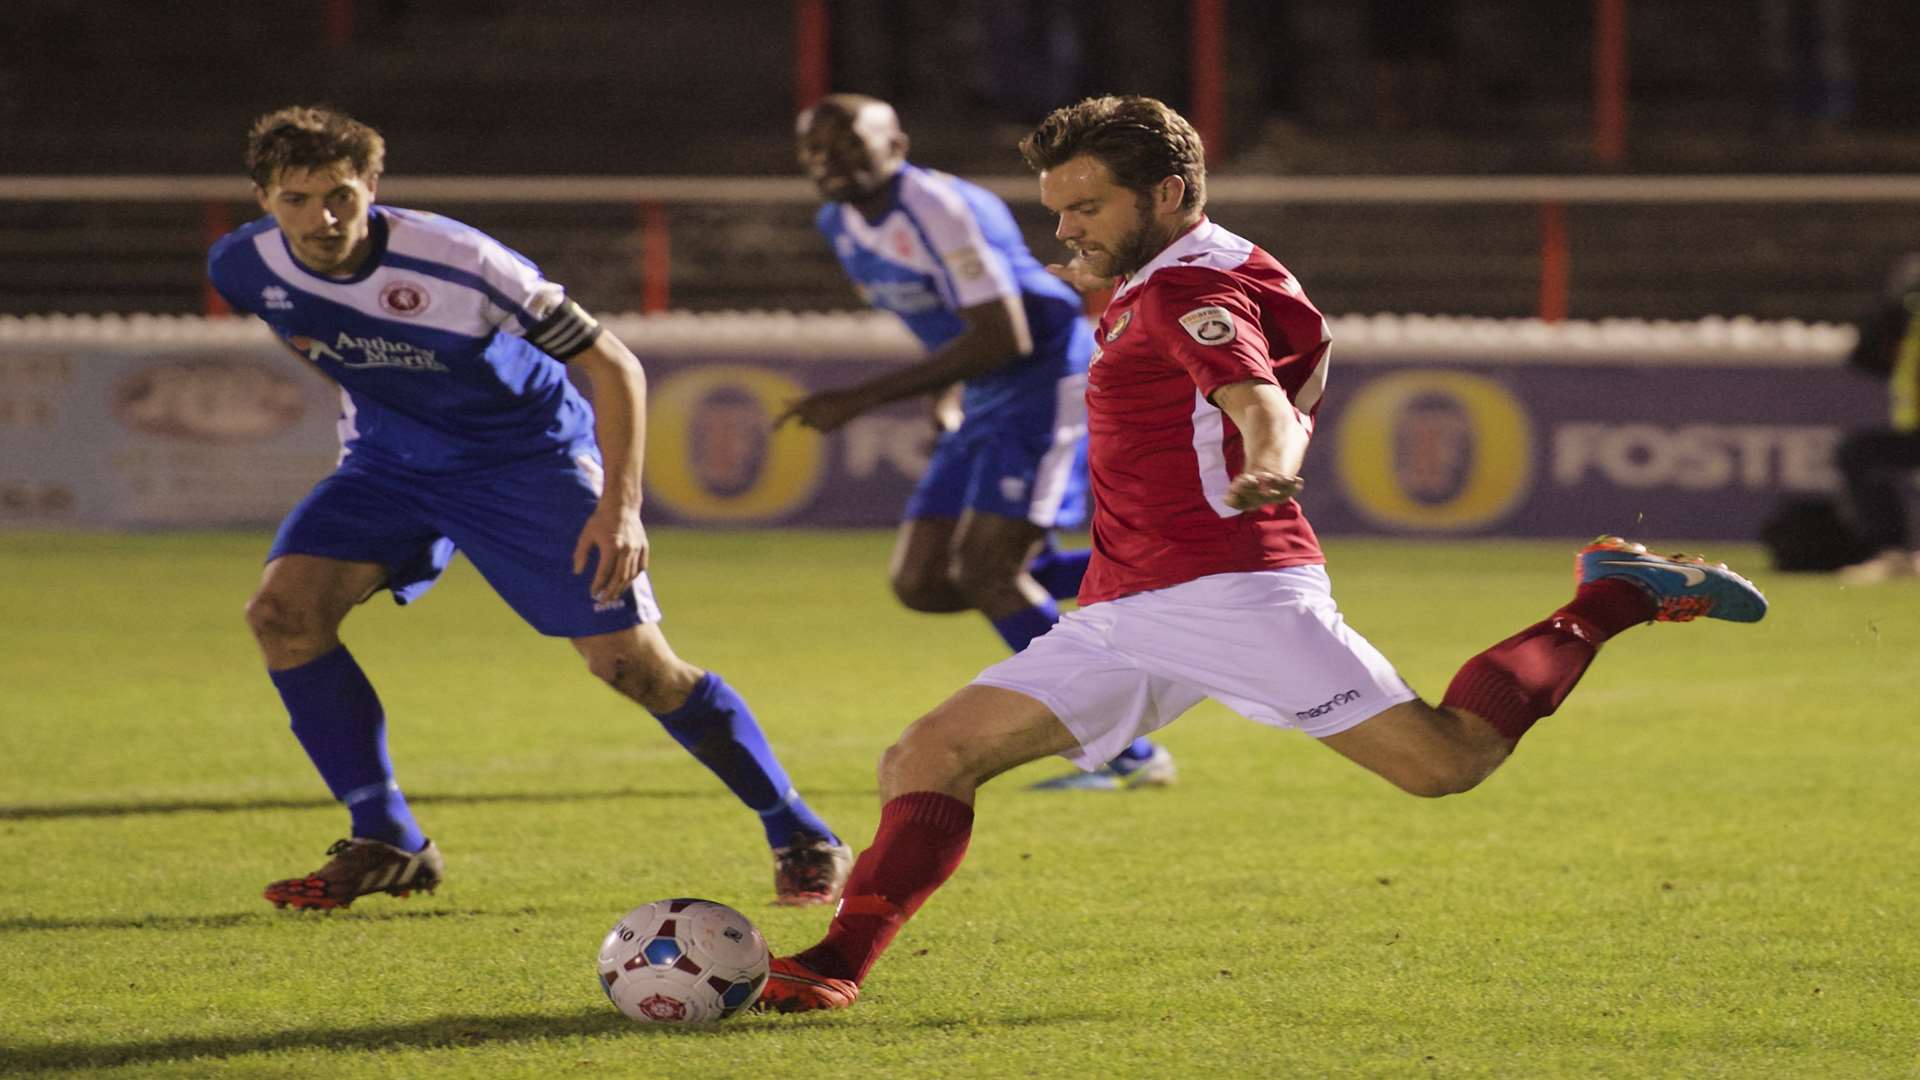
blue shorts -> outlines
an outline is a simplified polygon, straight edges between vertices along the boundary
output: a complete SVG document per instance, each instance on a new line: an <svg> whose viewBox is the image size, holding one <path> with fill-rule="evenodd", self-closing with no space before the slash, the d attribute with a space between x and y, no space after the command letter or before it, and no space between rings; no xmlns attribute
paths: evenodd
<svg viewBox="0 0 1920 1080"><path fill-rule="evenodd" d="M959 430L943 434L936 442L926 471L921 477L902 517L959 517L966 510L1028 521L1042 528L1074 528L1085 520L1087 508L1086 441L1083 426L1021 432L984 424L974 428L964 424Z"/></svg>
<svg viewBox="0 0 1920 1080"><path fill-rule="evenodd" d="M556 454L462 476L426 476L347 457L335 472L323 479L281 524L267 559L293 554L381 564L389 570L385 586L402 605L420 596L438 579L457 548L526 622L545 635L572 638L615 632L661 619L644 572L617 601L596 602L590 592L594 559L583 574L572 573L573 551L581 530L599 500L600 464L592 455Z"/></svg>

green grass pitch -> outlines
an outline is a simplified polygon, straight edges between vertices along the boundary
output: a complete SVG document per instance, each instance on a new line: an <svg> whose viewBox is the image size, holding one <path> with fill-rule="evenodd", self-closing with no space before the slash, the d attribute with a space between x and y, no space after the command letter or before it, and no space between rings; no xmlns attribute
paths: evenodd
<svg viewBox="0 0 1920 1080"><path fill-rule="evenodd" d="M1062 767L1040 762L986 788L968 861L903 933L850 1013L738 1019L708 1030L651 1030L626 1021L599 994L591 963L600 936L627 907L662 896L701 895L741 907L781 950L811 943L826 914L772 908L770 870L756 823L646 716L591 680L568 646L527 631L464 563L411 611L379 600L354 615L345 635L386 700L399 775L450 864L437 896L367 899L334 917L276 911L258 898L264 882L313 868L346 824L294 742L241 619L264 535L0 535L0 1074L143 1076L737 1076L1870 1077L1920 1074L1920 588L1853 589L1766 572L1753 548L1715 552L1751 569L1775 601L1767 622L1638 628L1609 645L1572 699L1480 790L1435 802L1404 796L1297 734L1261 728L1206 704L1165 732L1183 781L1165 792L1040 794L1022 788ZM858 847L877 822L873 764L896 731L1002 652L978 618L918 616L895 606L884 584L884 534L656 531L654 573L671 641L691 661L723 672L752 702L800 788ZM1432 700L1465 657L1549 612L1569 593L1571 544L1334 541L1331 570L1346 615Z"/></svg>

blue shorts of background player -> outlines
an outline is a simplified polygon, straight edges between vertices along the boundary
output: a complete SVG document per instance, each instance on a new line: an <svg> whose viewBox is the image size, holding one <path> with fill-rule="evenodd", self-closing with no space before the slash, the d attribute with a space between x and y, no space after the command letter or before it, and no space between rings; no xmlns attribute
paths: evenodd
<svg viewBox="0 0 1920 1080"><path fill-rule="evenodd" d="M967 511L1026 521L1043 530L1076 528L1086 521L1085 435L1074 431L1056 433L1051 427L1029 431L1009 430L983 425L965 425L959 430L942 433L936 440L928 465L902 515L903 521L927 517L959 518Z"/></svg>
<svg viewBox="0 0 1920 1080"><path fill-rule="evenodd" d="M1015 421L1013 426L971 421L940 435L905 510L892 561L892 582L896 595L911 610L935 612L981 609L990 588L1023 577L1039 587L1026 589L1012 609L986 613L995 630L1015 653L1052 628L1060 616L1056 601L1075 597L1090 553L1059 550L1052 545L1053 529L1074 529L1085 522L1088 510L1084 429ZM1174 769L1170 753L1143 736L1103 770L1074 771L1034 786L1048 789L1076 789L1170 784Z"/></svg>

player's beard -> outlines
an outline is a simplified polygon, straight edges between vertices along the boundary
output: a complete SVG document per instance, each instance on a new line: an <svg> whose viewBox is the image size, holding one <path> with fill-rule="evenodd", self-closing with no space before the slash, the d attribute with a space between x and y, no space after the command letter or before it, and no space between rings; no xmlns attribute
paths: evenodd
<svg viewBox="0 0 1920 1080"><path fill-rule="evenodd" d="M309 236L298 247L303 261L311 268L323 273L332 273L349 261L355 250L355 239L350 232L336 237Z"/></svg>
<svg viewBox="0 0 1920 1080"><path fill-rule="evenodd" d="M1137 228L1119 240L1111 249L1111 270L1107 276L1114 277L1132 275L1166 248L1174 238L1172 230L1157 228L1150 200L1144 196L1137 196Z"/></svg>

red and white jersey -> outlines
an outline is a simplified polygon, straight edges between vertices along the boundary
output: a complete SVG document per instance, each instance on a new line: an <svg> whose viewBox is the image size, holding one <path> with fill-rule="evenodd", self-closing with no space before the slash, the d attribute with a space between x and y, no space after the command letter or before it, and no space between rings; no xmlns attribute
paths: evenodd
<svg viewBox="0 0 1920 1080"><path fill-rule="evenodd" d="M1078 598L1088 604L1227 572L1255 571L1325 562L1316 538L1296 501L1242 512L1225 502L1229 482L1243 467L1242 437L1229 418L1208 400L1222 386L1253 379L1284 390L1309 431L1325 386L1330 340L1328 325L1287 270L1264 250L1204 218L1118 287L1101 320L1088 377L1089 467L1095 503L1092 530L1094 552Z"/></svg>

